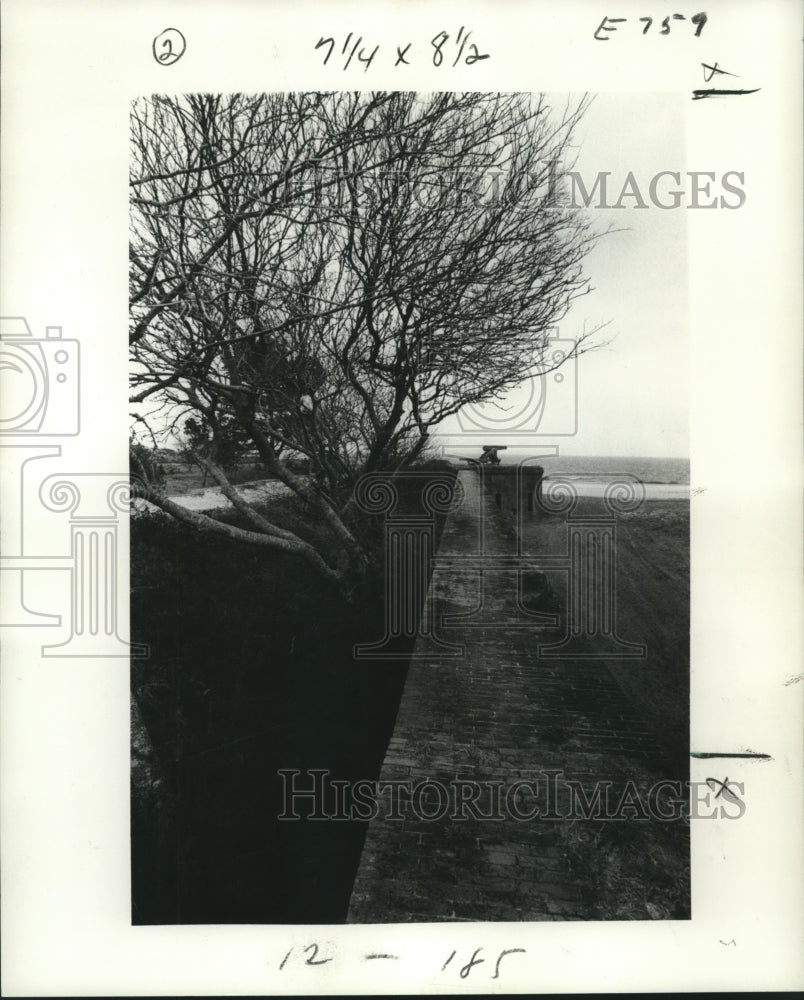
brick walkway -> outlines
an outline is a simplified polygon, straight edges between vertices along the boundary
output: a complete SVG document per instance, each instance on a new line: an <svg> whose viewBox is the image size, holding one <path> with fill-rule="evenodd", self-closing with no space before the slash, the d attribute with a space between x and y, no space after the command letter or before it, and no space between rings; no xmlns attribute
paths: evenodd
<svg viewBox="0 0 804 1000"><path fill-rule="evenodd" d="M516 569L485 574L483 625L460 625L439 629L443 638L466 644L466 655L462 659L412 660L394 731L382 768L380 782L436 780L444 785L461 780L502 783L503 794L515 781L538 781L546 796L547 771L560 771L559 787L565 791L564 778L589 784L597 779L627 780L637 763L641 769L661 773L661 754L650 733L627 703L604 662L538 659L536 641L557 635L526 622L517 604ZM453 920L547 920L588 919L583 886L565 851L568 819L517 821L504 806L505 820L477 819L468 808L463 819L450 819L453 803L444 819L428 820L415 815L408 802L403 808L404 819L389 819L387 807L370 823L350 905L349 922L393 922ZM460 471L465 500L449 513L438 556L477 552L483 496L474 470ZM479 574L453 565L436 568L432 581L437 623L443 614L467 614L479 605ZM485 506L485 552L502 554L511 552L516 540L508 512ZM525 810L544 799L521 790L514 798L514 809ZM425 792L416 813L437 814L439 798ZM475 805L482 815L491 813L493 786L483 785L485 791Z"/></svg>

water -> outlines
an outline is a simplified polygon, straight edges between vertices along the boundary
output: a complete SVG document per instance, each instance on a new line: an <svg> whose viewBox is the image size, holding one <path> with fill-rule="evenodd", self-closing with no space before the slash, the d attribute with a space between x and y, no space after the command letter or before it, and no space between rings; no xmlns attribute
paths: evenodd
<svg viewBox="0 0 804 1000"><path fill-rule="evenodd" d="M645 498L666 500L689 499L690 471L688 458L593 456L559 456L534 457L533 464L539 464L544 468L546 481L560 477L572 480L579 496L603 497L608 484L619 475L637 478L645 485ZM522 459L523 454L515 452L501 452L502 464L511 465Z"/></svg>
<svg viewBox="0 0 804 1000"><path fill-rule="evenodd" d="M592 456L558 456L540 457L538 464L542 465L546 475L560 475L572 478L579 476L592 479L607 479L619 473L634 476L647 484L669 484L690 486L690 464L688 458Z"/></svg>

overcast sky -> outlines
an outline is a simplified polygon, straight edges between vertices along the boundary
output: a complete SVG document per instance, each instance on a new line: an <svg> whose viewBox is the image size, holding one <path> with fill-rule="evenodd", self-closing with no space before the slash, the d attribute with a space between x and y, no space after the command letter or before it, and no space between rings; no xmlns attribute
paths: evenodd
<svg viewBox="0 0 804 1000"><path fill-rule="evenodd" d="M678 209L663 210L651 204L648 191L651 178L661 170L679 171L685 181L684 104L680 96L664 94L601 94L596 97L578 131L577 170L590 190L598 171L611 172L609 201L616 201L630 170L650 207L636 210L633 198L622 199L627 209L590 211L601 227L612 224L624 230L607 235L587 258L587 269L594 291L574 304L560 326L560 336L572 338L595 324L609 322L602 336L613 341L608 347L583 356L578 362L578 432L574 437L542 438L542 444L559 443L561 454L635 456L689 456L688 390L687 195ZM512 395L507 412L521 410L522 394ZM667 178L658 191L668 201L673 182ZM515 443L502 427L493 443ZM452 420L445 430L458 430Z"/></svg>
<svg viewBox="0 0 804 1000"><path fill-rule="evenodd" d="M624 209L588 208L592 221L601 229L613 224L618 230L605 236L587 258L586 271L594 290L576 302L558 328L561 338L572 338L600 324L607 324L600 336L611 343L585 355L577 362L578 431L574 436L529 438L509 434L509 414L519 413L532 390L513 392L503 409L484 410L496 423L495 431L472 435L472 444L460 448L461 428L455 417L444 422L436 436L451 454L477 454L479 441L527 447L532 439L543 445L557 444L564 455L659 456L686 457L689 453L688 358L687 196L678 209L663 210L649 202L650 180L661 171L685 172L684 99L676 94L597 94L576 132L575 169L591 192L598 172L609 172L609 201L616 201L630 170L649 208L636 209L633 198L623 199ZM568 375L559 389L551 380L546 397L542 429L546 428L551 408L566 409L572 380ZM560 110L566 104L566 95L556 95L553 104ZM660 192L666 199L673 182L665 179Z"/></svg>

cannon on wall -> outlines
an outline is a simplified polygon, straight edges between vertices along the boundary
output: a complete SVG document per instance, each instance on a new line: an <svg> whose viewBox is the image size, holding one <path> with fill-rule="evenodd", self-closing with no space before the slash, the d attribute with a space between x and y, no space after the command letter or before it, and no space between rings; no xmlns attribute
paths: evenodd
<svg viewBox="0 0 804 1000"><path fill-rule="evenodd" d="M481 464L497 465L501 464L501 460L498 455L498 451L507 450L507 446L489 445L484 445L482 448L482 454L479 460Z"/></svg>

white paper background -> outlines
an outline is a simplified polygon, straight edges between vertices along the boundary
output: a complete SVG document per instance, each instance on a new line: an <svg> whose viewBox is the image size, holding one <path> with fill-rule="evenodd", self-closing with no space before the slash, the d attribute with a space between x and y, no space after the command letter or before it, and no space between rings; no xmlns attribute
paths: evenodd
<svg viewBox="0 0 804 1000"><path fill-rule="evenodd" d="M704 490L693 498L692 749L766 751L774 761L692 761L692 777L744 780L747 811L741 820L693 822L693 919L687 922L301 927L130 927L128 826L128 666L125 660L47 660L38 653L55 629L5 630L2 670L3 995L370 993L600 991L787 988L802 987L802 863L801 683L788 683L801 669L800 571L801 173L800 8L793 3L706 3L709 22L696 40L688 22L660 37L661 17L677 12L691 17L701 7L620 0L607 7L589 4L339 4L76 3L6 0L3 6L2 117L2 315L25 315L37 337L52 323L82 344L82 434L62 441L62 455L47 471L124 471L127 467L127 239L128 107L133 96L157 92L363 88L588 91L689 93L704 86L762 87L758 95L687 102L687 169L745 172L746 204L738 211L689 211L690 241L692 486ZM429 61L429 38L467 24L491 59L470 67L435 69ZM369 72L321 65L318 37L354 31L382 45ZM480 946L490 959L502 948L524 948L492 982L490 962L460 980L457 962L439 971L453 948L464 961ZM151 49L153 37L169 26L180 28L189 42L185 56L171 68L156 64ZM278 966L287 949L315 941L336 958L324 967ZM630 18L606 43L591 37L604 14ZM741 76L703 81L701 62L716 62ZM394 46L414 39L410 67L392 68ZM12 517L19 483L3 478L4 513ZM366 951L397 953L397 962L360 962ZM656 17L651 34L642 37L640 16ZM38 542L47 551L50 520L43 520Z"/></svg>

